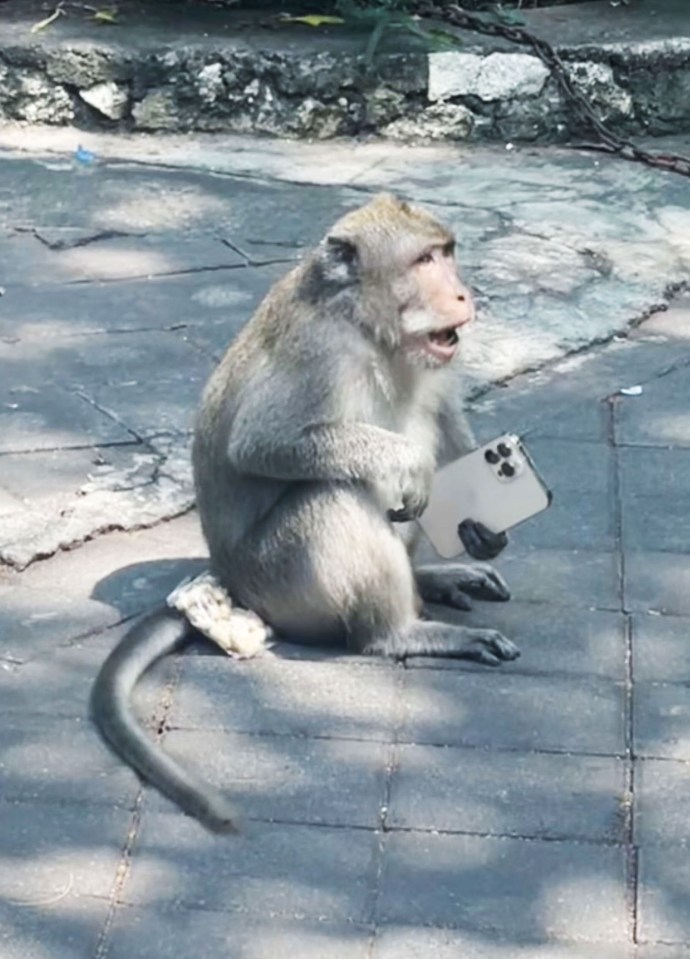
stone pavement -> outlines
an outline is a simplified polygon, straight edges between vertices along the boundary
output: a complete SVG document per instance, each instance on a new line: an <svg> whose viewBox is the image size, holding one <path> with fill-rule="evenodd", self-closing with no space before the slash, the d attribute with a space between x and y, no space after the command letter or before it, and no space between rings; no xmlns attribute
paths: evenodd
<svg viewBox="0 0 690 959"><path fill-rule="evenodd" d="M690 198L687 181L569 153L315 147L214 140L218 154L201 159L205 145L165 142L166 168L149 166L153 141L95 140L102 163L80 171L45 133L25 131L22 153L0 156L0 444L0 945L0 959L152 959L199 954L210 959L267 959L292 953L302 959L466 959L678 959L690 956L690 700L690 553L687 542L690 483L690 302L681 298L627 335L611 336L652 311L688 275ZM385 185L434 204L458 229L469 276L484 311L465 347L472 364L475 425L485 439L506 428L523 432L556 497L552 510L516 531L501 566L515 597L508 605L478 605L466 620L502 628L523 648L520 661L497 671L421 659L404 666L278 647L274 657L238 665L199 647L156 668L137 696L140 715L167 748L237 797L249 820L241 839L214 838L145 787L102 746L87 718L87 695L98 665L134 615L158 601L185 573L203 566L203 545L190 503L186 433L202 380L265 288L338 211Z"/></svg>

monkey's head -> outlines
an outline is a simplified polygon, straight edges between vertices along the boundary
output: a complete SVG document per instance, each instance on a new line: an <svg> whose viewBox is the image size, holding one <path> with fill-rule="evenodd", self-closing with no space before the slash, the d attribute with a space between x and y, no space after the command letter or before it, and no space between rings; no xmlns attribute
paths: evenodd
<svg viewBox="0 0 690 959"><path fill-rule="evenodd" d="M382 344L392 350L402 350L411 363L433 368L443 366L452 360L457 350L458 330L474 318L474 308L470 290L459 280L455 259L455 241L452 232L422 208L405 202L389 194L381 194L364 206L346 215L335 224L306 266L305 281L312 300L328 301L333 308L343 310Z"/></svg>

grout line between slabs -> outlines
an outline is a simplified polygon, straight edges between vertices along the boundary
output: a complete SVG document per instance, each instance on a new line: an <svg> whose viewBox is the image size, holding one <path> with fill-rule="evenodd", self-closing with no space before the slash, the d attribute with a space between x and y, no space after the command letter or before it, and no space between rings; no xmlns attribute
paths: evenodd
<svg viewBox="0 0 690 959"><path fill-rule="evenodd" d="M92 959L106 959L110 946L110 938L116 915L120 907L124 905L123 892L131 874L135 848L139 835L143 816L146 787L141 785L136 795L128 828L116 872L110 897L108 911L98 938ZM175 661L171 678L163 687L158 704L154 712L153 721L156 741L160 742L165 728L166 718L171 708L175 690L180 679L180 668L179 661Z"/></svg>
<svg viewBox="0 0 690 959"><path fill-rule="evenodd" d="M615 396L608 399L608 441L612 454L614 512L614 530L617 547L619 608L625 619L625 639L624 722L625 737L624 766L625 781L622 810L623 808L626 859L626 896L632 942L637 943L638 909L638 853L635 843L634 828L635 774L633 734L633 695L634 687L632 633L632 618L626 607L625 593L626 575L626 561L623 543L623 515L619 449L617 443L617 416L619 401Z"/></svg>

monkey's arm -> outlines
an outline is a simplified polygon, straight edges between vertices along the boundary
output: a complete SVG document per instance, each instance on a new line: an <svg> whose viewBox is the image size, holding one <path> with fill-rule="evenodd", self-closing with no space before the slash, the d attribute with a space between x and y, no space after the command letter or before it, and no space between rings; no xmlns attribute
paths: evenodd
<svg viewBox="0 0 690 959"><path fill-rule="evenodd" d="M228 458L233 468L243 474L290 481L355 481L390 490L390 508L398 507L402 503L407 519L420 514L426 505L433 468L433 460L421 447L402 436L377 426L360 422L342 422L314 424L297 431L286 423L284 429L279 429L273 424L270 429L260 429L255 418L245 425L239 417L235 422L227 447Z"/></svg>

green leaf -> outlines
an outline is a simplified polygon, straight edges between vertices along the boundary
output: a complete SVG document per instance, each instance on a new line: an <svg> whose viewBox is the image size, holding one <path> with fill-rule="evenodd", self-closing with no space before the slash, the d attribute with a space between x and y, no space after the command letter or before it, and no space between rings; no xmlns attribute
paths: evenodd
<svg viewBox="0 0 690 959"><path fill-rule="evenodd" d="M100 9L95 12L93 16L93 20L104 24L117 24L117 10L113 9Z"/></svg>
<svg viewBox="0 0 690 959"><path fill-rule="evenodd" d="M302 23L314 27L318 27L324 25L340 25L345 23L345 20L341 17L329 15L310 14L302 16L294 16L286 15L281 18L281 22L294 23Z"/></svg>

